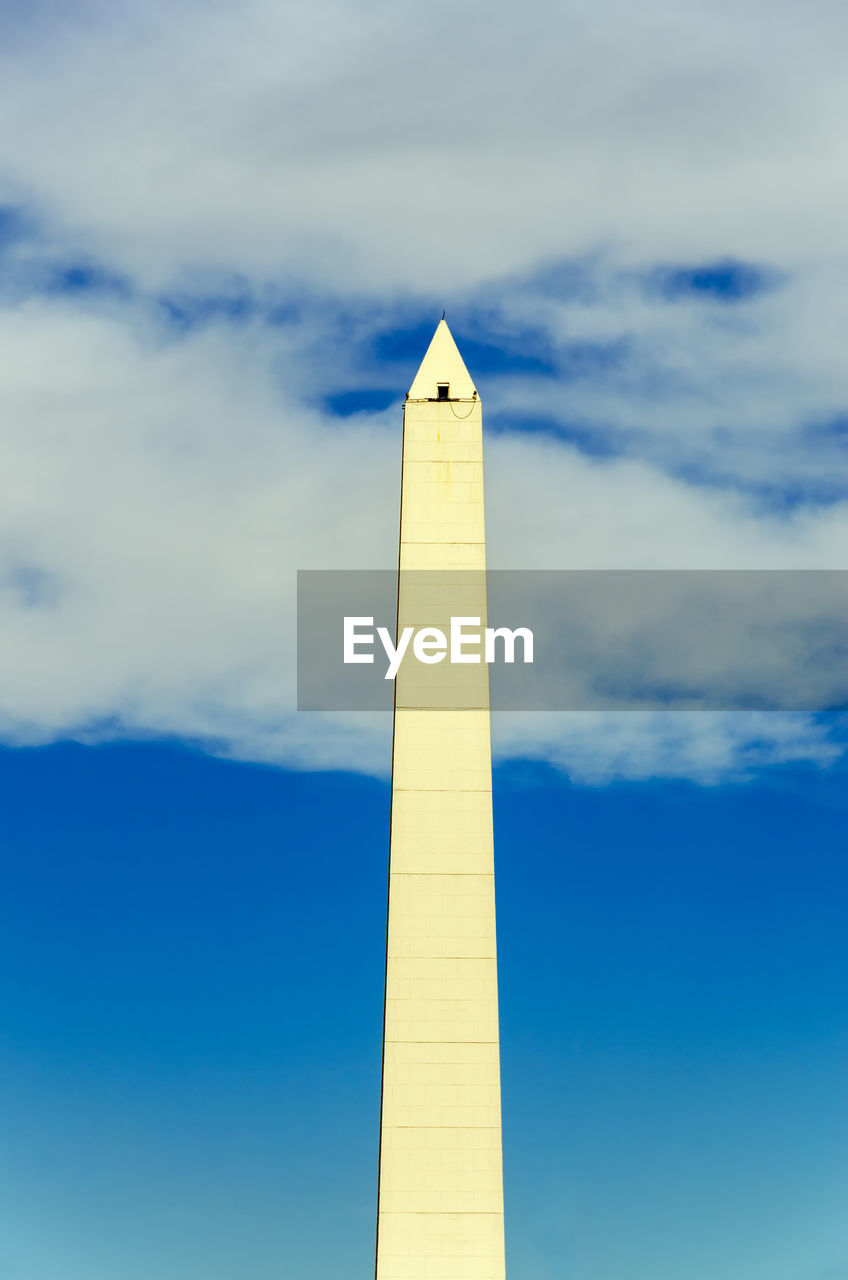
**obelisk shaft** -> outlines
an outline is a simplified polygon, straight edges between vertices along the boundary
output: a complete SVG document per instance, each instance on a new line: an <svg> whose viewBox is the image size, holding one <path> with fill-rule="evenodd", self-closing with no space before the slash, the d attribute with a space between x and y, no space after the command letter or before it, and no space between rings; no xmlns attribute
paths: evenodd
<svg viewBox="0 0 848 1280"><path fill-rule="evenodd" d="M376 1280L504 1280L504 1253L499 1056L490 744L488 699L477 709L425 709L398 683L394 725L389 903ZM448 576L455 570L485 570L481 404L446 325L441 322L405 405L400 550L401 580L416 581L416 571ZM404 624L415 589L400 595L399 628ZM439 399L438 383L447 384L447 398Z"/></svg>

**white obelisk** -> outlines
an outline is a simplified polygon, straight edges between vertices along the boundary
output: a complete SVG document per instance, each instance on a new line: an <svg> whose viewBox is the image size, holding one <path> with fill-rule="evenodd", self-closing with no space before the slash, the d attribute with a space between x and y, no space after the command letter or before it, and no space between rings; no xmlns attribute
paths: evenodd
<svg viewBox="0 0 848 1280"><path fill-rule="evenodd" d="M377 1280L504 1280L502 1162L490 743L488 689L475 709L434 709L420 705L413 683L397 682L395 702L389 900L376 1270ZM411 570L449 577L453 570L485 570L481 402L444 319L438 326L405 403L400 544L401 582L420 580ZM407 618L417 624L414 585L400 592L399 629Z"/></svg>

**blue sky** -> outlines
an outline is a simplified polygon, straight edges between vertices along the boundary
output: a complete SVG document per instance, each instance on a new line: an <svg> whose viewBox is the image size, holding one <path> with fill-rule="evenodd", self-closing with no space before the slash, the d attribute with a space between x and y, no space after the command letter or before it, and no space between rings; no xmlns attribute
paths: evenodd
<svg viewBox="0 0 848 1280"><path fill-rule="evenodd" d="M43 1280L197 1277L368 1274L373 1250L388 797L386 783L349 774L301 773L217 760L174 744L71 745L3 752L3 1254L5 1275ZM708 788L686 782L579 787L536 763L514 763L496 773L504 1133L510 1269L527 1277L823 1277L844 1260L846 891L844 775L791 767L750 783Z"/></svg>
<svg viewBox="0 0 848 1280"><path fill-rule="evenodd" d="M298 716L294 702L295 570L392 568L396 557L401 401L443 307L484 399L489 564L504 568L840 569L845 567L848 274L845 45L848 19L840 2L654 0L624 9L610 0L530 1L517 17L477 3L312 4L14 0L0 7L0 907L0 1271L15 1280L220 1280L368 1275L372 1265L390 731L385 717ZM845 1216L845 724L837 716L505 715L494 725L508 1249L515 1280L848 1280Z"/></svg>

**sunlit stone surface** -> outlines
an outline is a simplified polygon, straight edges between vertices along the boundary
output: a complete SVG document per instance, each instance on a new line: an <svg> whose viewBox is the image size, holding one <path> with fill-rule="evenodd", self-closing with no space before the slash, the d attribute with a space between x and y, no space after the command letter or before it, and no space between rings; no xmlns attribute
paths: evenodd
<svg viewBox="0 0 848 1280"><path fill-rule="evenodd" d="M424 709L416 675L399 675L396 688L387 973L378 1215L377 1280L504 1280L504 1248L498 1020L489 715L485 665L461 668L475 694L471 709ZM400 553L400 570L485 570L481 402L445 322L441 321L414 381L405 405ZM399 628L421 619L414 575L400 581ZM485 615L483 586L470 588L463 612Z"/></svg>

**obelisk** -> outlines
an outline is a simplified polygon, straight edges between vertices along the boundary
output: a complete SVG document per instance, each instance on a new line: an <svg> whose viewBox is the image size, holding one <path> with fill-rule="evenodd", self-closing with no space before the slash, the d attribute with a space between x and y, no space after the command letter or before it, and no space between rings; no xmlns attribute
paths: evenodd
<svg viewBox="0 0 848 1280"><path fill-rule="evenodd" d="M377 1280L504 1280L503 1198L490 739L488 688L472 707L436 706L417 696L415 681L398 679L395 693L388 921L376 1267ZM444 319L438 326L407 397L404 412L398 626L425 621L419 614L431 588L416 592L418 581L452 583L458 571L485 572L485 547L481 402ZM479 681L486 667L463 669Z"/></svg>

